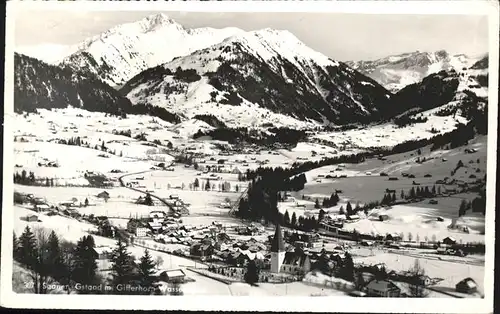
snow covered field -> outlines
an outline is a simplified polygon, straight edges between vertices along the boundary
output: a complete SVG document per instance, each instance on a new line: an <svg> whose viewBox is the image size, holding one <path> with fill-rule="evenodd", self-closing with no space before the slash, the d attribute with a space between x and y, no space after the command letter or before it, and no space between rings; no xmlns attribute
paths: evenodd
<svg viewBox="0 0 500 314"><path fill-rule="evenodd" d="M436 135L431 132L431 128L436 128L442 134L454 130L457 122L465 123L465 118L458 116L455 118L449 116L441 117L433 114L442 108L440 107L423 112L419 115L428 119L425 123L419 123L401 128L392 123L386 123L362 128L343 131L319 133L313 137L318 139L327 142L336 146L344 146L358 148L383 147L384 146L390 147L408 140L415 140L434 137Z"/></svg>
<svg viewBox="0 0 500 314"><path fill-rule="evenodd" d="M437 221L437 218L440 214L438 210L430 208L398 205L394 205L389 209L382 208L373 210L368 217L352 223L348 223L344 224L344 230L353 230L355 229L361 233L369 234L373 233L382 235L404 233L404 239L407 241L410 233L414 242L418 236L421 242L426 238L430 241L435 237L439 241L447 237L454 237L457 241L470 242L484 242L484 235L479 234L484 230L484 216L469 214L471 215L461 217L462 224L469 227L471 233L466 233L446 228L452 223L452 219L447 218L443 218L444 221ZM379 215L386 215L390 217L387 221L379 221Z"/></svg>
<svg viewBox="0 0 500 314"><path fill-rule="evenodd" d="M484 277L484 266L479 266L456 262L451 262L419 258L420 265L425 269L425 273L432 278L441 278L444 280L437 284L437 287L442 287L451 288L454 290L456 284L463 279L467 277L470 277L475 280L478 285L478 289L483 293ZM399 254L383 253L377 255L358 258L354 258L354 263L375 264L384 263L388 269L399 271L406 271L413 267L416 258Z"/></svg>

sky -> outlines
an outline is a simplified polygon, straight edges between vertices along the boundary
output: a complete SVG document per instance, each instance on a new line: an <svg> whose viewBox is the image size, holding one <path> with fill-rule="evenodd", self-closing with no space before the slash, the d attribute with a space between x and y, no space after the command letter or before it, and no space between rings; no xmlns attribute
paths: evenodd
<svg viewBox="0 0 500 314"><path fill-rule="evenodd" d="M395 54L417 51L435 51L443 49L451 53L462 53L470 55L478 55L488 52L488 20L486 16L476 15L397 15L329 13L251 13L247 12L227 13L148 11L57 11L23 11L15 17L15 50L37 49L40 45L74 45L89 37L99 34L118 24L133 22L152 14L163 13L187 28L206 27L236 27L249 31L270 27L271 28L288 30L310 47L333 59L342 61L355 60L372 60Z"/></svg>

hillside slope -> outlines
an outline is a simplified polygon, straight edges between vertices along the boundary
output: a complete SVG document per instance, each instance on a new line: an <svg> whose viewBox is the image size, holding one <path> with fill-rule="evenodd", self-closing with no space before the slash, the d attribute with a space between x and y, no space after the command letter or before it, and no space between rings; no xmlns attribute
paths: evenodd
<svg viewBox="0 0 500 314"><path fill-rule="evenodd" d="M131 102L117 91L92 75L85 75L67 68L50 65L38 60L15 52L14 61L14 109L16 113L27 112L32 112L38 109L66 108L69 106L84 109L89 111L104 112L115 115L123 115L127 113L142 114L147 114L158 117L169 122L179 122L180 118L162 108L156 108L149 106L132 106Z"/></svg>

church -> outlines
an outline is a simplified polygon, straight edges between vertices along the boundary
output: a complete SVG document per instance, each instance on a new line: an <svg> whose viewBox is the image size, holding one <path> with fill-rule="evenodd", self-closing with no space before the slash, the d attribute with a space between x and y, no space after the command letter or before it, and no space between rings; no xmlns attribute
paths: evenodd
<svg viewBox="0 0 500 314"><path fill-rule="evenodd" d="M293 251L289 252L286 251L285 244L282 233L280 223L276 224L275 234L272 240L271 245L271 273L286 273L295 274L301 271L305 273L310 272L311 264L309 256L300 250Z"/></svg>

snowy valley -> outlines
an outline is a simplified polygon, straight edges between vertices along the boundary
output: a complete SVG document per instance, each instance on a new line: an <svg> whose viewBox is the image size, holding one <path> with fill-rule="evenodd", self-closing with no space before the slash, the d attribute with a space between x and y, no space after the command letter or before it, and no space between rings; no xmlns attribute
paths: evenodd
<svg viewBox="0 0 500 314"><path fill-rule="evenodd" d="M139 272L145 247L151 255L151 294L236 295L356 296L373 294L369 282L382 280L396 284L399 297L482 297L484 277L488 95L488 57L474 59L440 52L403 54L369 62L339 62L310 48L289 31L269 29L247 32L237 28L214 29L210 28L187 29L161 13L130 24L119 25L76 46L63 60L46 62L20 53L15 54L13 133L14 227L17 248L22 247L31 229L35 236L52 231L74 251L87 240L94 243L97 282L106 286L116 284L116 254L126 249L132 255L130 267ZM82 293L71 279L60 273L49 275L65 288L56 293ZM15 278L25 278L28 268L21 249L15 255ZM457 284L470 279L477 285L464 292ZM18 293L34 293L18 287Z"/></svg>

